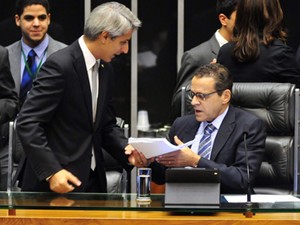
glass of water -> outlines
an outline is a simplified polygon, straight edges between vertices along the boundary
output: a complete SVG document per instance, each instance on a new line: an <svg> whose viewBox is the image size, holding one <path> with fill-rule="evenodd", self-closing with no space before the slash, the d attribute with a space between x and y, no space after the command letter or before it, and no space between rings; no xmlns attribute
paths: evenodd
<svg viewBox="0 0 300 225"><path fill-rule="evenodd" d="M138 168L137 175L137 201L150 202L151 200L151 168Z"/></svg>

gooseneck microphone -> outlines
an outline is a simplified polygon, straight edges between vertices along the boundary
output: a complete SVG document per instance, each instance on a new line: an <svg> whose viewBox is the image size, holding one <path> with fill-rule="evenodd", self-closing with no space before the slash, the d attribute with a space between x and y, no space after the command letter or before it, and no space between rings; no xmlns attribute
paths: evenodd
<svg viewBox="0 0 300 225"><path fill-rule="evenodd" d="M247 178L247 202L251 202L251 190L250 173L249 167L248 154L247 142L247 138L249 131L249 127L246 123L243 128L244 147L245 149L245 160L246 164Z"/></svg>
<svg viewBox="0 0 300 225"><path fill-rule="evenodd" d="M253 215L252 211L251 192L252 192L251 189L250 172L249 166L248 155L247 141L247 137L249 133L249 127L246 123L243 128L243 137L244 141L245 155L245 159L247 174L247 195L246 212L246 217L252 217Z"/></svg>

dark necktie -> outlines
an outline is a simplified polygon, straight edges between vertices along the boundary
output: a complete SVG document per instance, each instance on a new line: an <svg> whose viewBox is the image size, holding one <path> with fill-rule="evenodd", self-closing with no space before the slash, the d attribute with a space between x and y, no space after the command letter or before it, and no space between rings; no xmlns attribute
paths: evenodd
<svg viewBox="0 0 300 225"><path fill-rule="evenodd" d="M203 136L200 141L198 151L198 155L202 156L201 157L209 159L211 154L212 146L211 133L216 129L213 124L209 124L205 127Z"/></svg>
<svg viewBox="0 0 300 225"><path fill-rule="evenodd" d="M26 98L27 94L30 90L32 87L32 82L35 76L36 70L37 70L37 66L35 62L35 58L36 54L34 50L33 49L28 53L27 62L26 64L25 62L25 66L22 79L20 91L20 101L21 105L23 104Z"/></svg>
<svg viewBox="0 0 300 225"><path fill-rule="evenodd" d="M92 72L92 81L91 85L92 99L93 115L93 121L95 122L96 115L97 103L97 97L98 93L97 84L98 78L97 80L99 66L99 62L98 64L97 60L93 67Z"/></svg>
<svg viewBox="0 0 300 225"><path fill-rule="evenodd" d="M94 123L96 119L97 103L97 98L98 92L97 83L98 79L97 78L98 74L99 64L97 60L92 69L91 89L92 99L93 119L93 121ZM92 149L91 169L94 170L96 166L96 162L95 157L94 146Z"/></svg>

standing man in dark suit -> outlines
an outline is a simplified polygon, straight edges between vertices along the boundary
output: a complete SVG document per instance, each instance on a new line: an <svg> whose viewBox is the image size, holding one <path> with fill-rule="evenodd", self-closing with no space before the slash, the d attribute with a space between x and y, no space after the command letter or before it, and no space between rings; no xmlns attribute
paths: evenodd
<svg viewBox="0 0 300 225"><path fill-rule="evenodd" d="M221 193L245 193L247 186L247 172L245 160L245 145L243 135L246 128L249 129L247 139L249 165L251 182L254 180L259 171L260 166L263 159L266 135L265 126L262 120L252 114L240 109L230 106L231 92L233 82L228 70L217 62L216 64L208 64L201 67L196 71L191 82L191 91L192 105L194 109L194 115L189 115L177 118L170 129L169 138L174 144L181 144L193 140L195 140L191 147L186 147L180 150L159 156L151 165L153 174L153 181L160 184L165 182L164 171L167 167L187 167L216 168L220 171L221 177ZM203 154L204 146L209 142L203 143L202 138L206 132L207 125L210 125L210 146ZM146 163L144 158L144 164Z"/></svg>
<svg viewBox="0 0 300 225"><path fill-rule="evenodd" d="M195 71L201 66L210 63L216 59L221 46L228 42L231 38L235 21L235 18L237 6L240 0L217 0L216 8L216 12L218 16L221 26L209 40L185 52L182 57L181 62L181 67L177 75L177 81L174 94L172 100L172 114L174 118L180 115L181 97L181 93L182 87L186 87L190 82ZM193 111L190 105L190 99L187 98L186 101L187 108L187 112L191 113Z"/></svg>
<svg viewBox="0 0 300 225"><path fill-rule="evenodd" d="M0 174L1 172L0 181L0 190L5 191L7 186L7 182L8 170L7 172L8 164L8 149L6 144L8 140L8 126L3 126L3 124L15 118L16 114L18 110L18 101L17 94L15 90L15 85L10 70L10 66L8 56L8 52L6 48L0 46L0 123L2 126L0 128Z"/></svg>
<svg viewBox="0 0 300 225"><path fill-rule="evenodd" d="M140 155L128 144L128 140L124 137L123 130L116 125L115 114L112 99L114 79L112 67L109 63L115 56L128 53L130 40L133 32L142 25L140 20L125 6L116 2L109 2L96 7L91 13L85 24L84 33L80 38L68 47L52 54L47 60L40 71L32 89L28 95L17 120L17 130L25 150L27 161L21 167L23 171L23 176L20 183L23 191L53 191L59 193L64 193L72 191L81 192L107 192L106 179L101 148L103 147L127 169L133 168L128 164L136 165L141 164ZM92 151L95 155L95 168L91 167Z"/></svg>

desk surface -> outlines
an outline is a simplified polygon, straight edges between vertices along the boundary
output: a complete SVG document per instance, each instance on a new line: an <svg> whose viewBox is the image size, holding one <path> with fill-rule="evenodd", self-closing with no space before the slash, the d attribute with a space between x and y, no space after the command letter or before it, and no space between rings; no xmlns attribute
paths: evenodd
<svg viewBox="0 0 300 225"><path fill-rule="evenodd" d="M232 224L239 225L267 225L300 224L300 202L286 202L264 203L254 204L252 210L256 214L251 218L246 218L243 213L246 211L245 204L228 203L224 202L215 208L200 208L194 207L188 209L180 207L172 209L164 207L164 195L151 195L152 200L150 204L141 205L137 203L135 194L93 194L89 193L75 194L73 193L61 195L53 193L32 193L18 192L12 193L0 192L0 225L10 224L35 225L69 225L74 224L89 225L94 224L109 225L113 224L122 225L152 225L162 223L165 225L177 225L181 224L190 225L195 224L208 225Z"/></svg>
<svg viewBox="0 0 300 225"><path fill-rule="evenodd" d="M274 212L289 213L300 212L300 201L288 202L279 202L253 203L250 208L246 203L228 203L222 195L220 205L215 206L207 205L175 206L173 209L164 205L164 195L160 194L155 194L151 195L151 202L146 204L137 202L136 199L136 194L109 194L87 193L71 193L62 195L54 193L39 193L17 192L8 193L4 192L0 192L0 209L14 209L18 210L23 209L40 209L63 210L82 210L129 211L154 211L180 213L205 213L234 212L242 213L248 210L255 212L265 213Z"/></svg>

